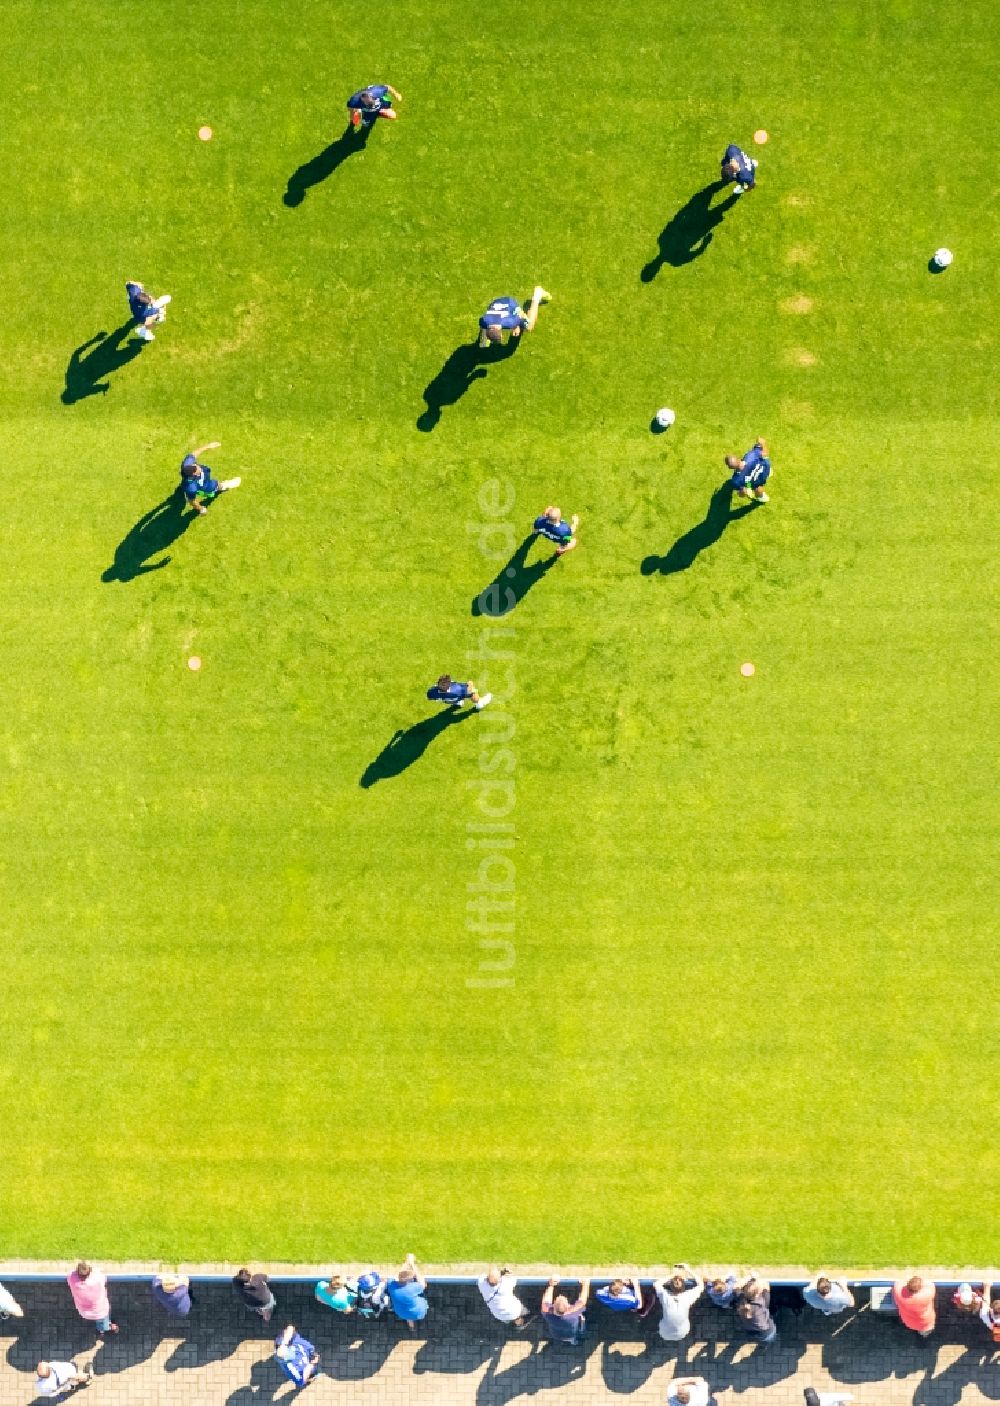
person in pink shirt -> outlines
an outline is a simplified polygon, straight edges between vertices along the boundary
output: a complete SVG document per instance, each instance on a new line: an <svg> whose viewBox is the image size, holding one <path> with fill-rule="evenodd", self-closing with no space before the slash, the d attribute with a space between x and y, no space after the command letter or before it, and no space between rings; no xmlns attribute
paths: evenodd
<svg viewBox="0 0 1000 1406"><path fill-rule="evenodd" d="M95 1269L86 1261L81 1261L67 1277L67 1282L70 1288L77 1311L84 1320L94 1323L100 1335L118 1332L118 1325L111 1320L106 1277L102 1271Z"/></svg>
<svg viewBox="0 0 1000 1406"><path fill-rule="evenodd" d="M915 1274L908 1280L896 1280L893 1289L893 1297L900 1320L908 1328L922 1336L927 1337L933 1332L936 1322L936 1286L933 1281Z"/></svg>

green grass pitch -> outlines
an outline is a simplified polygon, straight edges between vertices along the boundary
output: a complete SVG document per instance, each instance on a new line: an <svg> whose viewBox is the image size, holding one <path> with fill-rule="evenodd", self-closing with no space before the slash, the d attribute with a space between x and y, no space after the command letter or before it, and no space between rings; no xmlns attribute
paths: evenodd
<svg viewBox="0 0 1000 1406"><path fill-rule="evenodd" d="M996 520L988 459L996 433L996 186L985 146L1000 21L988 0L930 7L913 0L555 4L553 0L386 0L376 3L7 0L4 8L0 355L4 498L0 1063L3 1254L331 1260L390 1256L568 1262L973 1263L992 1255L996 1136ZM581 543L499 622L473 616L472 601L497 572L474 525L509 522L513 544L549 502L582 515ZM555 294L526 343L420 430L425 393L494 294L527 295L537 279ZM704 254L642 280L668 220L714 177L723 147L764 127L758 189L729 210ZM156 343L112 373L107 393L61 403L72 349L123 322L128 276L174 296ZM163 566L133 578L137 522L171 492L182 452L218 437L211 465L244 486L186 529L146 533ZM404 93L399 116L290 208L288 179L340 135L351 90L384 79ZM445 668L507 698L430 738L424 754L394 776L389 740L432 714L423 690ZM772 446L771 504L727 523L705 519L728 452L743 452L762 433ZM476 930L480 878L512 888L513 957ZM482 850L484 805L514 827L512 850ZM662 404L678 413L668 435L648 432ZM926 261L943 244L956 263L936 278Z"/></svg>

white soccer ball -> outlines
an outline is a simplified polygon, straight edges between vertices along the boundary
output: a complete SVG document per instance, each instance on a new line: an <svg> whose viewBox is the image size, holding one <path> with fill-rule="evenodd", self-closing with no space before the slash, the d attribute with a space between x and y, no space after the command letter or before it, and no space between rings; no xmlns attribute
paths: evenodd
<svg viewBox="0 0 1000 1406"><path fill-rule="evenodd" d="M674 424L675 420L675 413L672 409L664 407L660 409L656 412L655 419L658 426L664 429L668 428Z"/></svg>
<svg viewBox="0 0 1000 1406"><path fill-rule="evenodd" d="M940 268L946 268L953 262L953 254L948 248L940 248L935 251L934 258L934 263Z"/></svg>

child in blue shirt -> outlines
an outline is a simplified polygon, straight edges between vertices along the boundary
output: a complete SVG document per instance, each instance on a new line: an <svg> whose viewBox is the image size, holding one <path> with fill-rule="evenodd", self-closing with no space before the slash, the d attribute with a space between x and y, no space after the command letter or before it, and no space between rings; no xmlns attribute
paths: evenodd
<svg viewBox="0 0 1000 1406"><path fill-rule="evenodd" d="M473 681L463 683L452 680L451 675L443 674L427 692L427 698L432 701L441 702L453 707L461 707L469 700L478 712L488 705L492 698L490 692L480 696Z"/></svg>
<svg viewBox="0 0 1000 1406"><path fill-rule="evenodd" d="M627 1312L638 1313L642 1310L643 1300L642 1289L638 1279L633 1277L627 1279L621 1277L612 1281L609 1285L596 1289L595 1298L607 1309L614 1312Z"/></svg>
<svg viewBox="0 0 1000 1406"><path fill-rule="evenodd" d="M242 479L237 477L221 481L215 479L209 466L200 463L199 458L204 452L222 447L220 442L211 442L184 456L181 466L181 488L186 501L200 515L207 514L207 505L223 492L239 487Z"/></svg>
<svg viewBox="0 0 1000 1406"><path fill-rule="evenodd" d="M519 338L523 332L529 332L534 329L541 304L551 300L551 295L540 285L536 285L526 311L512 295L505 295L494 298L479 320L479 345L481 349L489 345L507 345L512 337Z"/></svg>
<svg viewBox="0 0 1000 1406"><path fill-rule="evenodd" d="M771 464L765 441L759 437L753 446L741 459L733 455L725 455L725 464L732 472L731 487L741 497L764 503L769 502L769 496L765 491L764 487L771 474Z"/></svg>
<svg viewBox="0 0 1000 1406"><path fill-rule="evenodd" d="M166 316L166 307L172 300L171 295L167 294L154 299L139 281L129 280L125 286L136 334L142 341L149 342L156 339L151 329L154 324L164 321Z"/></svg>
<svg viewBox="0 0 1000 1406"><path fill-rule="evenodd" d="M372 85L351 95L347 102L352 127L369 129L378 117L388 120L397 120L397 114L393 109L393 101L400 101L402 95L389 84Z"/></svg>
<svg viewBox="0 0 1000 1406"><path fill-rule="evenodd" d="M747 155L738 145L731 144L727 147L721 163L721 177L724 182L734 182L736 187L733 194L738 195L755 188L755 176L758 162Z"/></svg>

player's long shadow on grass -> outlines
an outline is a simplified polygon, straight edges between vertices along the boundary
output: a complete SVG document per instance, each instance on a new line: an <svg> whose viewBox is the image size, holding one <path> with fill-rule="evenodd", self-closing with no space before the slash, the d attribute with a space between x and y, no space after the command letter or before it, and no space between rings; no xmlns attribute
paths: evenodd
<svg viewBox="0 0 1000 1406"><path fill-rule="evenodd" d="M740 197L734 194L713 207L712 198L725 188L726 182L718 180L709 184L689 199L672 217L658 237L659 249L658 255L643 267L640 275L643 282L653 282L665 262L678 268L694 260L706 251L713 238L712 232Z"/></svg>
<svg viewBox="0 0 1000 1406"><path fill-rule="evenodd" d="M713 493L704 519L686 532L672 545L665 556L648 555L642 562L640 569L643 575L667 575L679 573L689 568L704 550L718 541L731 523L755 510L757 503L748 503L734 509L731 505L732 490L728 479Z"/></svg>
<svg viewBox="0 0 1000 1406"><path fill-rule="evenodd" d="M440 421L443 408L457 403L475 381L485 378L488 373L487 367L512 357L522 338L511 337L507 345L490 345L485 348L479 348L478 339L470 344L460 345L451 353L439 372L422 393L427 406L416 421L417 428L424 432L431 432Z"/></svg>
<svg viewBox="0 0 1000 1406"><path fill-rule="evenodd" d="M289 208L296 208L302 204L309 189L329 178L349 157L364 150L371 131L371 126L352 127L350 122L342 135L313 158L296 169L289 178L282 202Z"/></svg>
<svg viewBox="0 0 1000 1406"><path fill-rule="evenodd" d="M102 581L108 583L116 581L126 582L167 566L172 558L168 555L157 561L148 560L172 546L186 530L197 514L187 511L183 495L176 490L144 514L133 526L115 549L114 562L102 573Z"/></svg>
<svg viewBox="0 0 1000 1406"><path fill-rule="evenodd" d="M65 386L60 399L65 404L70 405L90 396L107 393L111 388L105 378L122 368L138 356L143 348L141 340L125 341L135 325L131 318L113 332L100 331L73 351L65 372Z"/></svg>
<svg viewBox="0 0 1000 1406"><path fill-rule="evenodd" d="M474 617L500 618L510 613L516 606L556 563L558 556L553 554L527 565L526 556L537 534L531 533L523 540L509 560L499 571L493 581L476 595L472 603L471 612Z"/></svg>
<svg viewBox="0 0 1000 1406"><path fill-rule="evenodd" d="M465 708L444 708L406 730L398 729L380 753L366 768L359 782L361 788L368 789L380 781L399 775L421 757L434 740L450 727L457 724L475 712L470 706Z"/></svg>

